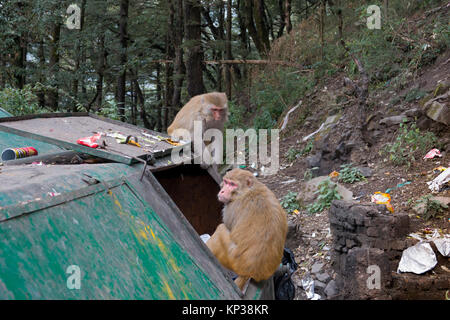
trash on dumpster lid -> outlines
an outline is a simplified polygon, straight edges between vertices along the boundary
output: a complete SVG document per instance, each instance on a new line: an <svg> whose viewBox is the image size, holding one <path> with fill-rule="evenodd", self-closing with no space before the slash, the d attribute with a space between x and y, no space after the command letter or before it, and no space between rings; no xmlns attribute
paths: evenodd
<svg viewBox="0 0 450 320"><path fill-rule="evenodd" d="M151 154L156 158L168 155L175 148L180 148L188 142L181 141L177 143L158 133L122 122L108 119L88 113L59 113L55 114L41 114L16 117L0 118L0 130L54 144L64 148L123 163L130 164L134 162L133 158L145 158L147 154ZM84 137L89 137L102 132L106 135L102 137L102 148L95 149L77 144L77 140ZM130 136L138 138L140 143L147 140L154 141L154 143L146 143L145 148L139 148L130 143L124 144L117 143L116 138L111 136L116 132L118 132L126 137ZM153 137L159 136L159 140Z"/></svg>

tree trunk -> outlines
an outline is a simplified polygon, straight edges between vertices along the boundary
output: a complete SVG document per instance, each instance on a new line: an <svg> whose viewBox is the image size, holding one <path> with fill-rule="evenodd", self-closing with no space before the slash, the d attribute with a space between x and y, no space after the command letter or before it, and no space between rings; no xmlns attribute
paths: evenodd
<svg viewBox="0 0 450 320"><path fill-rule="evenodd" d="M101 109L103 101L103 83L105 70L106 68L107 52L105 48L105 36L104 32L102 32L99 39L99 50L97 66L97 74L96 91L95 110L97 111Z"/></svg>
<svg viewBox="0 0 450 320"><path fill-rule="evenodd" d="M264 5L263 0L250 0L246 1L241 1L241 8L247 29L261 57L266 57L270 50L270 46L269 33L266 26L264 22Z"/></svg>
<svg viewBox="0 0 450 320"><path fill-rule="evenodd" d="M323 62L324 58L324 28L325 10L325 0L321 0L320 15L320 37L321 45L320 49L321 59Z"/></svg>
<svg viewBox="0 0 450 320"><path fill-rule="evenodd" d="M140 116L145 128L149 129L153 129L153 127L152 123L148 120L145 108L145 99L142 91L139 84L138 79L138 75L137 71L130 70L131 78L131 80L133 84L134 89L134 93L136 96L136 103L139 104L140 108ZM135 116L137 114L137 110L135 108L134 112Z"/></svg>
<svg viewBox="0 0 450 320"><path fill-rule="evenodd" d="M84 24L85 8L86 4L86 0L82 0L81 4L80 21L80 30L79 28L78 33L77 38L78 36L77 43L75 52L76 58L75 56L75 61L74 76L75 78L73 82L72 93L73 97L78 101L79 97L78 97L79 75L80 62L81 58L82 45L81 40L82 36L82 32ZM74 102L72 109L73 113L77 111L77 103Z"/></svg>
<svg viewBox="0 0 450 320"><path fill-rule="evenodd" d="M174 32L173 40L174 40L173 46L175 51L174 68L173 87L174 87L172 103L172 107L175 113L181 108L181 92L186 70L183 60L184 51L182 46L183 38L183 0L175 0L175 15L173 32Z"/></svg>
<svg viewBox="0 0 450 320"><path fill-rule="evenodd" d="M119 116L121 121L125 121L125 109L126 87L126 71L127 57L128 37L127 30L128 20L129 0L121 0L120 3L119 34L121 47L120 54L120 62L121 70L118 77L117 86L116 99L118 110Z"/></svg>
<svg viewBox="0 0 450 320"><path fill-rule="evenodd" d="M39 74L38 78L40 83L43 84L45 80L44 81L45 60L45 59L44 41L42 37L39 42L38 53L39 63L39 67L38 74ZM41 109L45 108L45 92L42 88L37 94L38 99L38 103Z"/></svg>
<svg viewBox="0 0 450 320"><path fill-rule="evenodd" d="M232 39L232 0L228 0L227 3L227 30L226 35L227 33L226 50L226 59L231 61L232 57L232 49L231 45ZM226 71L225 75L226 83L226 92L227 96L231 101L232 91L231 65L226 65Z"/></svg>
<svg viewBox="0 0 450 320"><path fill-rule="evenodd" d="M174 86L173 79L174 69L172 64L166 63L165 66L165 97L164 101L165 109L165 124L167 125L174 117L174 111L172 107L172 103L174 91ZM173 32L174 28L175 21L175 9L174 0L169 0L169 14L167 30L166 37L166 58L171 59L175 59L175 54L174 43L175 41Z"/></svg>
<svg viewBox="0 0 450 320"><path fill-rule="evenodd" d="M284 17L285 21L286 31L288 34L292 31L291 12L291 0L285 0L284 11Z"/></svg>
<svg viewBox="0 0 450 320"><path fill-rule="evenodd" d="M161 80L161 68L160 64L157 64L156 71L156 94L157 106L156 104L157 110L156 131L161 132L166 131L167 127L165 120L163 121L163 110ZM163 126L164 123L164 128Z"/></svg>
<svg viewBox="0 0 450 320"><path fill-rule="evenodd" d="M203 72L202 65L204 58L201 43L201 4L199 0L184 0L184 8L185 36L187 44L186 64L187 84L187 90L190 97L205 93L206 91L203 80Z"/></svg>
<svg viewBox="0 0 450 320"><path fill-rule="evenodd" d="M49 106L53 111L57 111L58 109L59 93L58 95L59 85L58 77L59 67L59 57L60 59L59 50L59 41L60 37L61 25L59 22L55 22L52 27L51 32L50 50L49 63L49 68L51 81L51 85L53 88L48 95L48 102Z"/></svg>

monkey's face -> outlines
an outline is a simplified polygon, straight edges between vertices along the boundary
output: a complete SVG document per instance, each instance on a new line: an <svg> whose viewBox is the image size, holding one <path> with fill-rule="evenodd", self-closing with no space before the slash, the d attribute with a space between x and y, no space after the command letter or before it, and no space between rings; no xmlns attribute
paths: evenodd
<svg viewBox="0 0 450 320"><path fill-rule="evenodd" d="M221 190L219 191L218 198L219 201L225 204L229 203L232 199L233 195L237 192L239 186L235 181L224 178L222 183L221 186Z"/></svg>
<svg viewBox="0 0 450 320"><path fill-rule="evenodd" d="M214 105L212 105L209 110L212 117L215 121L221 121L225 120L226 116L227 108L221 107Z"/></svg>

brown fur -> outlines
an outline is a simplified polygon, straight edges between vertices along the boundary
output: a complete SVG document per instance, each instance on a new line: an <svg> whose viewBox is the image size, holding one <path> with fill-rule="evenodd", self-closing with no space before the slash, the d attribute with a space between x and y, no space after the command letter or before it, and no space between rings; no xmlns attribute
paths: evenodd
<svg viewBox="0 0 450 320"><path fill-rule="evenodd" d="M228 118L228 101L225 93L215 92L194 96L190 100L177 114L171 125L167 129L168 134L171 135L177 129L182 128L188 130L193 137L194 121L204 121L204 126L203 130L210 128L215 128L223 131L224 124ZM224 108L225 110L224 117L225 118L219 121L215 121L212 117L210 109L213 105Z"/></svg>
<svg viewBox="0 0 450 320"><path fill-rule="evenodd" d="M257 180L250 172L239 169L234 169L226 174L223 178L234 181L238 186L232 195L230 200L223 209L223 223L218 226L215 232L207 242L207 245L223 266L235 272L239 276L235 281L241 291L249 278L252 278L258 282L269 278L276 270L281 262L287 231L287 217L274 194L262 183Z"/></svg>

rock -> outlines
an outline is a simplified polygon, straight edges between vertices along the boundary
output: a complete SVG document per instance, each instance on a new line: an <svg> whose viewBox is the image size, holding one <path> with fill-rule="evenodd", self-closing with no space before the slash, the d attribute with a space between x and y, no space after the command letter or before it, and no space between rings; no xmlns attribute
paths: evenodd
<svg viewBox="0 0 450 320"><path fill-rule="evenodd" d="M326 176L320 176L311 180L306 183L304 188L299 193L297 197L297 201L309 202L315 199L318 195L313 193L316 191L319 184L329 178ZM337 189L338 193L342 196L342 200L347 200L349 201L353 199L353 192L352 192L343 186L337 183Z"/></svg>
<svg viewBox="0 0 450 320"><path fill-rule="evenodd" d="M323 289L326 287L326 284L320 281L316 280L314 282L314 286L316 290L314 291L318 290Z"/></svg>
<svg viewBox="0 0 450 320"><path fill-rule="evenodd" d="M443 205L449 206L450 204L450 197L434 196L429 198L431 199L429 200L433 200L438 202ZM425 205L424 203L420 203L420 204L414 206L413 209L418 215L422 215L425 211Z"/></svg>
<svg viewBox="0 0 450 320"><path fill-rule="evenodd" d="M335 280L331 280L327 285L324 290L325 293L328 298L334 297L335 296L339 293L338 292Z"/></svg>
<svg viewBox="0 0 450 320"><path fill-rule="evenodd" d="M321 273L316 275L317 280L318 280L325 283L331 278L329 274L325 272L326 273Z"/></svg>
<svg viewBox="0 0 450 320"><path fill-rule="evenodd" d="M411 118L420 117L423 113L423 111L421 109L417 108L412 108L414 109L410 109L404 112L404 115L408 117L413 117Z"/></svg>
<svg viewBox="0 0 450 320"><path fill-rule="evenodd" d="M318 153L317 154L309 156L306 158L306 162L309 168L320 167L321 155L322 154Z"/></svg>
<svg viewBox="0 0 450 320"><path fill-rule="evenodd" d="M442 123L446 125L450 125L450 107L446 104L441 103L436 101L433 101L429 107L427 109L426 114L427 116L435 121Z"/></svg>
<svg viewBox="0 0 450 320"><path fill-rule="evenodd" d="M360 171L363 176L367 178L367 177L371 177L373 174L372 170L368 167L358 167L356 168Z"/></svg>
<svg viewBox="0 0 450 320"><path fill-rule="evenodd" d="M398 116L393 116L381 119L379 122L380 125L385 125L389 127L390 126L397 125L405 121L407 122L411 121L411 119L404 115L396 115Z"/></svg>
<svg viewBox="0 0 450 320"><path fill-rule="evenodd" d="M311 273L315 274L319 273L322 269L324 265L324 263L316 262L312 267L311 269Z"/></svg>

